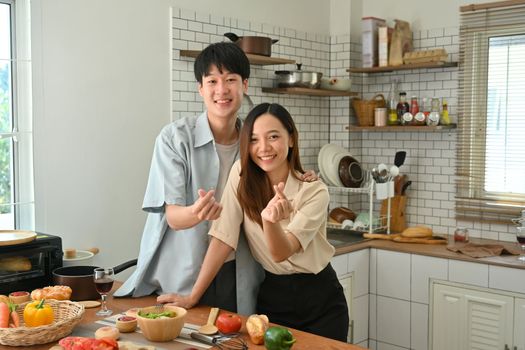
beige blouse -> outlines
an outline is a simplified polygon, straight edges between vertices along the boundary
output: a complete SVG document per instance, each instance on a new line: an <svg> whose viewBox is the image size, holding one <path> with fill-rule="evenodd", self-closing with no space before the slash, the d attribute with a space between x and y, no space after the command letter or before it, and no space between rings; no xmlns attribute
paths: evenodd
<svg viewBox="0 0 525 350"><path fill-rule="evenodd" d="M284 193L291 202L293 210L289 218L280 222L283 229L296 237L301 245L301 249L283 262L274 262L267 246L262 228L245 215L236 197L239 181L240 164L238 160L232 167L221 201L223 208L220 218L214 221L210 230L209 235L216 237L234 249L236 249L241 225L243 225L250 248L255 259L268 271L275 274L312 273L317 273L324 269L334 255L335 249L327 240L326 231L327 210L329 202L329 195L325 184L320 181L308 182L301 181L289 174L284 189Z"/></svg>

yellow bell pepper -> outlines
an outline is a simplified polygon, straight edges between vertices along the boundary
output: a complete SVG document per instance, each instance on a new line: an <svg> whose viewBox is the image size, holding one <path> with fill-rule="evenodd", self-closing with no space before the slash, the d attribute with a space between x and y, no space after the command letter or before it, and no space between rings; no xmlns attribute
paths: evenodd
<svg viewBox="0 0 525 350"><path fill-rule="evenodd" d="M26 305L23 313L25 325L29 327L34 327L51 324L54 319L54 315L53 310L49 304L45 304L45 299L39 300L32 302Z"/></svg>

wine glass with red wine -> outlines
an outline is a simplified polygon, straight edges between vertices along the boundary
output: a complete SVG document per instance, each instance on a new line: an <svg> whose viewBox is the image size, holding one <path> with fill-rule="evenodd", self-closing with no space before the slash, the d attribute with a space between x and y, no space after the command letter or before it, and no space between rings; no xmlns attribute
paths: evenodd
<svg viewBox="0 0 525 350"><path fill-rule="evenodd" d="M521 247L523 253L525 254L525 225L521 227L517 227L517 235L516 233L518 243ZM525 263L525 255L522 254L517 258Z"/></svg>
<svg viewBox="0 0 525 350"><path fill-rule="evenodd" d="M102 303L102 308L95 314L98 316L108 316L112 314L112 310L107 309L106 300L107 296L111 290L113 285L114 279L114 270L111 268L95 268L94 271L94 281L97 292L101 295Z"/></svg>

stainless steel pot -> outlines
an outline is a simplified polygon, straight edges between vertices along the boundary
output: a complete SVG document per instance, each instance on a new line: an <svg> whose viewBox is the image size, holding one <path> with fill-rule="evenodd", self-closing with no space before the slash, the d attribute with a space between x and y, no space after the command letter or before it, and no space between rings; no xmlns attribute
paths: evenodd
<svg viewBox="0 0 525 350"><path fill-rule="evenodd" d="M277 75L278 87L294 87L315 88L319 88L321 81L322 73L317 72L305 71L301 70L302 64L297 64L297 70L293 71L286 70L276 71L275 74Z"/></svg>

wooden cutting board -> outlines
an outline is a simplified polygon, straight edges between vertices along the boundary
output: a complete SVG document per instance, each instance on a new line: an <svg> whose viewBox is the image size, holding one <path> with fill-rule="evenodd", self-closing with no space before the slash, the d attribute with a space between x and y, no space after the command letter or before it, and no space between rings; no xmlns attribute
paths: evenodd
<svg viewBox="0 0 525 350"><path fill-rule="evenodd" d="M400 235L398 237L394 237L393 240L394 242L407 243L431 244L447 244L448 242L447 238L439 236L432 236L428 238L420 238L404 237Z"/></svg>
<svg viewBox="0 0 525 350"><path fill-rule="evenodd" d="M392 240L397 237L400 237L400 234L389 234L371 233L364 233L363 236L364 238L375 239Z"/></svg>
<svg viewBox="0 0 525 350"><path fill-rule="evenodd" d="M12 230L0 230L0 246L5 246L19 244L28 242L33 241L36 237L36 233L32 231Z"/></svg>

